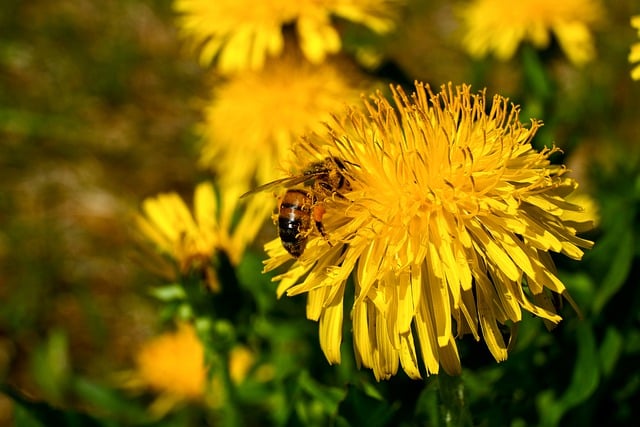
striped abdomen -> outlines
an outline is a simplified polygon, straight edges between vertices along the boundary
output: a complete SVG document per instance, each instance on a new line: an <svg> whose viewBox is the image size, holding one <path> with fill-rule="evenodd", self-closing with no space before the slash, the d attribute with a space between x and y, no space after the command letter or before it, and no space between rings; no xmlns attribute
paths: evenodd
<svg viewBox="0 0 640 427"><path fill-rule="evenodd" d="M313 199L307 191L300 189L291 189L286 192L280 203L278 220L279 236L285 249L294 257L298 257L303 253L307 240L311 226L311 217L313 206Z"/></svg>

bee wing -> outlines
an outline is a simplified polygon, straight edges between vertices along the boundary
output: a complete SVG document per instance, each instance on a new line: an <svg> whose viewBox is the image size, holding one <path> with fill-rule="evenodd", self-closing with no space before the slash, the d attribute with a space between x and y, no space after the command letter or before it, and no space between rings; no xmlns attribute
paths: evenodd
<svg viewBox="0 0 640 427"><path fill-rule="evenodd" d="M297 176L292 176L279 179L263 184L247 192L239 197L242 198L255 193L266 191L282 186L291 186L299 184L310 179L312 177L309 175L299 175Z"/></svg>

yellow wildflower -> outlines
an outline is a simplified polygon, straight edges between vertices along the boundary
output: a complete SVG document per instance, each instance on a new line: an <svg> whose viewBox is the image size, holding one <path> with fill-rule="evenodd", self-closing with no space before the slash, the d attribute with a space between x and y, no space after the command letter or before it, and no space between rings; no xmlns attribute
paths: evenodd
<svg viewBox="0 0 640 427"><path fill-rule="evenodd" d="M138 383L160 394L159 398L151 407L152 412L160 415L165 413L177 404L184 401L199 401L203 399L206 389L207 370L204 361L204 350L192 326L187 324L181 324L175 332L163 334L145 343L139 350L136 356L136 362L137 368L136 375Z"/></svg>
<svg viewBox="0 0 640 427"><path fill-rule="evenodd" d="M320 344L329 363L339 363L345 292L355 293L351 314L354 348L358 364L372 369L377 379L385 379L397 373L398 362L411 378L421 378L420 358L427 374L438 372L440 364L448 374L457 374L462 370L454 337L470 333L479 341L481 335L497 361L507 358L507 348L498 325L521 321L523 309L556 324L562 319L545 301L550 291L567 296L565 287L557 277L549 250L578 260L592 243L576 236L577 215L565 224L563 215L583 208L564 199L578 185L565 175L566 169L548 161L557 148L535 151L530 142L541 123L533 119L529 128L518 122L519 110L499 95L489 105L483 92L471 95L469 86L445 86L435 95L430 88L416 82L416 92L409 98L401 88L392 88L395 107L378 93L365 103L366 112L353 108L327 125L330 132L310 135L295 150L299 164L304 165L329 157L341 160L348 189L319 200L325 211L323 222L326 238L316 232L310 235L305 251L286 272L276 277L279 296L308 293L307 317L319 322ZM277 239L265 245L269 256L264 271L271 271L291 259ZM347 291L347 279L353 275L354 290Z"/></svg>
<svg viewBox="0 0 640 427"><path fill-rule="evenodd" d="M210 182L202 182L195 188L193 215L178 193L168 193L145 199L142 205L143 214L136 216L138 228L143 235L156 246L158 250L176 261L182 274L187 274L195 270L203 272L211 289L218 290L219 286L212 264L212 260L218 251L225 251L233 264L239 262L246 239L239 233L246 233L248 230L236 228L238 232L234 237L229 234L233 212L228 206L236 206L237 193L223 192L223 206L219 208L215 192ZM250 231L253 237L256 232Z"/></svg>
<svg viewBox="0 0 640 427"><path fill-rule="evenodd" d="M631 51L628 58L630 63L636 64L632 70L631 75L632 79L636 80L640 80L640 62L640 42L635 42L631 47ZM631 26L638 30L638 35L640 38L640 15L636 15L631 18Z"/></svg>
<svg viewBox="0 0 640 427"><path fill-rule="evenodd" d="M244 346L238 345L231 350L229 356L229 374L231 379L235 384L239 384L243 382L247 376L255 361L255 355L250 349Z"/></svg>
<svg viewBox="0 0 640 427"><path fill-rule="evenodd" d="M165 333L144 343L135 356L136 368L135 372L126 373L122 378L125 386L134 390L151 390L159 396L151 405L150 412L158 416L162 416L181 403L190 402L203 403L215 408L221 408L225 402L224 390L218 377L214 377L208 382L207 378L209 368L205 365L204 348L192 325L184 323L179 325L176 331ZM255 357L248 348L239 345L230 350L227 369L233 384L243 383L253 365Z"/></svg>
<svg viewBox="0 0 640 427"><path fill-rule="evenodd" d="M200 49L200 60L204 65L216 60L218 68L222 73L234 72L248 69L257 70L263 67L267 58L279 56L283 51L285 44L283 27L293 25L297 34L301 50L309 61L316 63L322 62L328 54L337 53L341 48L341 40L337 29L332 22L332 17L338 17L367 26L373 30L381 33L390 31L394 27L393 17L398 0L304 0L296 1L282 0L255 2L231 0L175 0L174 7L180 15L178 24L184 36L190 39L195 47Z"/></svg>
<svg viewBox="0 0 640 427"><path fill-rule="evenodd" d="M343 109L346 102L355 102L359 97L362 78L348 63L336 60L314 66L298 56L290 54L279 59L269 61L261 72L245 72L215 88L212 101L204 111L205 119L199 130L204 142L201 153L201 164L214 170L220 178L223 187L236 185L247 190L251 188L256 180L263 182L275 179L288 159L292 142L303 133L321 129L323 121L329 120L331 113Z"/></svg>
<svg viewBox="0 0 640 427"><path fill-rule="evenodd" d="M474 0L460 11L465 29L464 44L469 53L475 57L483 57L492 51L500 61L512 58L520 43L528 41L541 50L549 46L552 33L564 52L574 64L581 65L591 61L595 55L595 47L589 27L598 22L603 13L600 4L597 0L522 0L518 1L502 0Z"/></svg>

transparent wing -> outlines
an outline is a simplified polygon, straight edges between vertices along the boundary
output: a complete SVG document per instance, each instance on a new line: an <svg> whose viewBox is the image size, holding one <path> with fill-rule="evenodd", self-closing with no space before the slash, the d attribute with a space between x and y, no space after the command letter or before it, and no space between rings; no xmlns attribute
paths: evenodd
<svg viewBox="0 0 640 427"><path fill-rule="evenodd" d="M306 174L300 175L287 177L275 180L261 185L247 192L239 197L243 198L250 195L255 193L267 191L279 187L287 187L299 184L304 182L312 178L316 174Z"/></svg>

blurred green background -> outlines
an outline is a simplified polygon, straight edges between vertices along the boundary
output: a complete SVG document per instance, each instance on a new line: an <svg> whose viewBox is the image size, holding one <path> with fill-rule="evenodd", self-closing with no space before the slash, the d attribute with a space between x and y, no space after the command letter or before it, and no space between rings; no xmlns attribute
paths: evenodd
<svg viewBox="0 0 640 427"><path fill-rule="evenodd" d="M98 379L130 364L132 346L153 333L157 313L145 291L152 278L132 261L131 218L143 198L161 191L191 189L194 181L192 126L197 118L197 110L189 104L202 89L201 70L185 55L181 55L168 1L79 1L5 1L0 8L0 266L0 368L3 381L14 385L33 397L68 403L80 402L83 396L69 396L61 383L70 371ZM0 416L6 423L11 412L6 397L0 405ZM57 358L64 359L65 363L48 364Z"/></svg>
<svg viewBox="0 0 640 427"><path fill-rule="evenodd" d="M162 191L178 191L189 200L195 182L204 174L194 167L198 145L192 128L199 118L199 99L207 92L207 74L183 51L176 33L170 1L4 0L0 9L0 344L0 425L39 425L32 415L54 410L62 423L118 425L124 412L131 424L148 424L143 401L130 401L113 386L113 373L132 368L132 353L140 342L156 334L162 316L160 303L147 292L158 280L140 266L131 237L131 218L144 198ZM382 79L404 83L419 79L437 86L450 80L504 95L523 106L522 121L535 116L546 123L535 140L540 146L554 142L564 150L563 160L599 205L600 227L588 236L597 243L580 264L557 257L560 275L584 313L582 320L567 306L562 311L565 321L548 333L540 320L524 318L515 348L507 361L496 365L483 344L466 338L459 343L464 371L462 379L466 393L464 405L476 425L634 425L640 414L640 295L638 257L640 230L640 83L630 80L627 53L638 37L629 24L630 15L640 12L640 5L630 0L604 2L607 15L596 32L597 60L583 69L568 64L556 46L541 53L525 46L514 60L502 64L490 59L473 62L462 51L455 31L446 20L436 21L449 11L450 1L410 2L400 30L381 43L387 63L374 73ZM378 385L370 373L348 374L352 358L339 367L327 366L317 344L315 324L304 319L304 298L275 301L274 286L256 272L263 256L257 244L237 274L245 292L251 292L261 310L290 326L292 337L306 339L297 361L304 371L295 375L299 410L282 419L282 425L304 425L300 413L320 405L328 415L318 425L360 425L448 425L434 415L441 405L433 378L423 383L408 380L403 374ZM200 425L199 418L171 417L163 425ZM269 346L269 358L290 360ZM31 406L30 402L46 402L47 407ZM91 414L91 421L72 414Z"/></svg>

